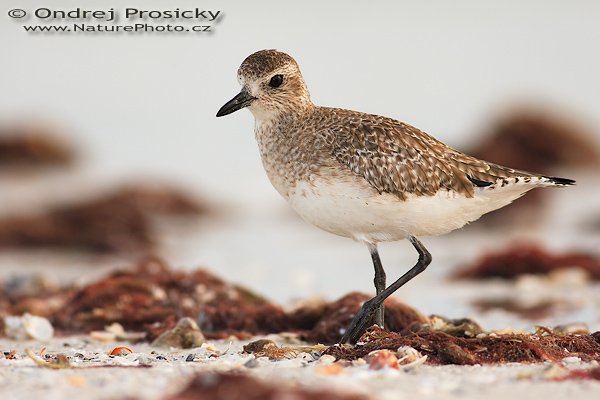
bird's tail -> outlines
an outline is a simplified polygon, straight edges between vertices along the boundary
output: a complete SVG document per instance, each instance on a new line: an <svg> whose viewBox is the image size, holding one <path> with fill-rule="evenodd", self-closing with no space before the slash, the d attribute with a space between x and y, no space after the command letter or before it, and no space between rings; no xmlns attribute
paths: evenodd
<svg viewBox="0 0 600 400"><path fill-rule="evenodd" d="M544 177L547 181L548 183L559 186L568 186L575 185L576 181L571 179L556 177Z"/></svg>

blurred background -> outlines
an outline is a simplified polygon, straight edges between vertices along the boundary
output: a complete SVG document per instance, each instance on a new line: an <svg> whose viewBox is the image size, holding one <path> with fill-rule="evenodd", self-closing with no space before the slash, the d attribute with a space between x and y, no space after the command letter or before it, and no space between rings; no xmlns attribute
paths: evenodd
<svg viewBox="0 0 600 400"><path fill-rule="evenodd" d="M422 239L435 258L429 270L396 295L426 313L457 317L475 315L487 328L532 326L503 309L484 313L472 303L483 284L449 283L448 276L490 251L506 250L517 244L533 243L553 252L579 251L598 255L600 240L598 152L600 137L600 27L600 4L594 1L507 1L499 2L453 1L318 2L166 1L53 1L51 5L36 1L3 1L0 19L0 38L3 57L0 90L0 174L0 271L3 280L15 274L44 273L61 282L88 281L145 253L159 254L177 268L206 267L228 281L240 283L282 304L314 296L334 299L352 290L373 293L371 259L364 247L347 239L335 237L300 221L272 188L262 168L253 132L253 118L247 110L217 120L216 110L239 91L235 71L246 56L260 49L273 48L290 53L299 62L315 103L385 115L412 124L456 148L498 163L578 180L577 187L533 192L505 211L446 236ZM33 20L12 20L5 15L10 8L32 10L41 6L56 9L188 9L222 10L211 34L139 33L31 34L20 26ZM519 292L531 302L531 293L554 293L571 305L566 311L544 316L541 322L583 321L598 327L598 287L567 278L557 281L526 281L516 285L487 284L485 291L501 296ZM416 254L408 242L381 245L381 254L390 281L415 264ZM152 214L150 223L126 207L117 213L112 207L134 196ZM170 223L154 218L164 204L176 205ZM194 203L190 212L180 212L187 200ZM86 215L92 215L99 228L90 228ZM116 235L110 229L121 224L128 227ZM52 244L57 229L64 238ZM173 190L185 197L172 200ZM118 214L116 223L105 222Z"/></svg>

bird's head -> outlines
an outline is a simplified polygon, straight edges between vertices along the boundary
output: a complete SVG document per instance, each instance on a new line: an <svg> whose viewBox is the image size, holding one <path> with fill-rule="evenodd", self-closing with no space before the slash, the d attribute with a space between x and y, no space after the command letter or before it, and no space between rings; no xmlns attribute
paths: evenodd
<svg viewBox="0 0 600 400"><path fill-rule="evenodd" d="M243 108L248 107L258 121L266 121L285 113L300 112L313 104L298 65L292 57L285 53L274 50L262 50L248 56L242 63L237 72L238 80L242 88L241 92L222 107L217 113L217 117L224 116Z"/></svg>

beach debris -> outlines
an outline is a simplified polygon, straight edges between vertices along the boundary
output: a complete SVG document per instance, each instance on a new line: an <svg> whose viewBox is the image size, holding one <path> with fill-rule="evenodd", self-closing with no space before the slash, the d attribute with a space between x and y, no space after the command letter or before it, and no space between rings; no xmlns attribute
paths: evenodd
<svg viewBox="0 0 600 400"><path fill-rule="evenodd" d="M481 326L471 319L467 318L455 319L450 319L437 315L431 315L428 320L428 324L423 324L418 331L438 331L446 333L453 336L462 337L474 337L486 331L480 327Z"/></svg>
<svg viewBox="0 0 600 400"><path fill-rule="evenodd" d="M494 310L501 310L516 314L520 317L533 320L544 318L560 312L565 312L570 311L576 308L575 304L563 300L547 298L530 299L526 300L512 297L502 297L498 298L482 298L474 300L472 303L480 312L488 312Z"/></svg>
<svg viewBox="0 0 600 400"><path fill-rule="evenodd" d="M115 322L105 327L104 331L94 331L90 332L90 337L96 340L104 342L119 341L123 341L138 342L142 340L147 336L146 332L127 332L120 323Z"/></svg>
<svg viewBox="0 0 600 400"><path fill-rule="evenodd" d="M322 355L318 358L317 362L318 364L325 365L329 365L334 363L335 361L336 363L336 358L330 355Z"/></svg>
<svg viewBox="0 0 600 400"><path fill-rule="evenodd" d="M209 205L183 191L179 188L157 183L146 182L138 184L127 184L109 194L106 198L115 202L126 201L130 203L147 215L154 216L187 217L207 214L211 211Z"/></svg>
<svg viewBox="0 0 600 400"><path fill-rule="evenodd" d="M404 368L415 367L421 365L425 363L427 359L427 355L423 355L415 349L409 346L402 346L397 349L398 360L398 364Z"/></svg>
<svg viewBox="0 0 600 400"><path fill-rule="evenodd" d="M180 318L189 317L196 321L202 332L208 339L224 339L233 336L243 339L263 334L289 332L290 340L304 340L316 343L330 344L339 341L344 329L369 296L361 293L351 293L333 302L313 302L288 312L281 307L244 288L227 283L205 270L200 269L189 272L173 270L162 260L156 257L148 257L141 260L130 269L118 271L78 289L69 287L21 293L17 290L9 290L10 296L0 299L0 315L6 315L38 309L48 302L44 314L61 333L89 333L93 339L101 341L125 340L135 342L142 340L153 341L164 332L175 327ZM396 331L413 331L428 323L428 318L412 308L391 298L386 303L386 328Z"/></svg>
<svg viewBox="0 0 600 400"><path fill-rule="evenodd" d="M143 339L151 342L164 332L174 327L180 318L189 317L197 321L204 335L212 339L225 338L234 335L243 338L264 334L294 330L290 326L290 318L281 307L272 303L244 288L226 283L207 271L199 269L190 272L173 270L163 261L155 257L148 257L141 260L130 269L117 271L81 288L68 287L32 293L28 290L22 293L17 290L5 290L0 281L0 290L9 296L0 296L0 315L12 315L30 311L33 304L35 310L45 300L55 305L45 310L45 315L62 334L91 332L91 337L101 341L126 340L135 342ZM121 324L115 325L107 331L105 327L115 323Z"/></svg>
<svg viewBox="0 0 600 400"><path fill-rule="evenodd" d="M523 275L547 275L558 270L576 268L585 271L589 279L600 280L600 256L593 255L574 251L560 254L552 253L537 244L521 244L517 243L504 250L485 254L473 263L458 270L451 278L456 279L489 279L493 278L508 279L514 279Z"/></svg>
<svg viewBox="0 0 600 400"><path fill-rule="evenodd" d="M4 317L4 329L6 336L14 340L32 340L47 341L53 337L54 331L52 324L45 318L26 313L21 316L8 316Z"/></svg>
<svg viewBox="0 0 600 400"><path fill-rule="evenodd" d="M17 248L34 247L38 248L71 249L83 250L100 253L131 253L151 250L156 243L156 227L153 223L154 217L181 217L198 216L209 211L208 207L176 189L146 185L129 185L108 194L76 203L53 207L46 212L26 215L12 215L0 219L0 247Z"/></svg>
<svg viewBox="0 0 600 400"><path fill-rule="evenodd" d="M202 332L194 320L188 317L184 317L178 321L175 327L163 333L152 342L152 346L158 347L175 348L182 348L186 349L190 348L199 347L205 342L205 338Z"/></svg>
<svg viewBox="0 0 600 400"><path fill-rule="evenodd" d="M306 341L330 344L338 342L347 327L364 302L371 297L357 292L352 292L335 301L318 305L308 305L306 308L302 307L291 312L288 330L295 330L301 332L300 337ZM427 318L412 307L390 298L385 301L385 319L387 328L394 331L404 331L428 322Z"/></svg>
<svg viewBox="0 0 600 400"><path fill-rule="evenodd" d="M42 367L52 369L67 369L72 367L72 366L67 356L61 353L58 354L52 358L48 361L42 359L37 356L34 352L29 349L25 349L26 355L33 360L35 364Z"/></svg>
<svg viewBox="0 0 600 400"><path fill-rule="evenodd" d="M590 333L589 327L585 323L575 322L576 323L563 324L553 327L550 331L546 330L545 334L568 335L589 335Z"/></svg>
<svg viewBox="0 0 600 400"><path fill-rule="evenodd" d="M41 317L48 318L63 307L66 293L69 289L58 285L39 275L16 275L0 280L0 316L13 315L20 315L27 313ZM0 318L0 329L4 323Z"/></svg>
<svg viewBox="0 0 600 400"><path fill-rule="evenodd" d="M550 361L557 364L566 357L578 357L584 361L600 361L600 331L590 335L557 334L513 333L499 334L495 332L471 338L453 336L439 331L428 331L402 335L395 332L385 331L374 325L360 339L356 346L331 346L324 352L340 359L352 360L364 357L373 351L386 349L393 350L403 346L408 346L427 356L427 363L436 365L451 364L463 365L504 363L513 362L534 363Z"/></svg>
<svg viewBox="0 0 600 400"><path fill-rule="evenodd" d="M381 350L375 350L367 354L364 358L367 362L369 366L369 369L378 370L385 368L399 369L399 361L396 355L393 351L385 349Z"/></svg>
<svg viewBox="0 0 600 400"><path fill-rule="evenodd" d="M396 351L388 350L389 349L374 350L363 357L370 369L377 370L388 368L395 369L415 367L424 364L427 359L427 355L423 356L419 351L409 346L401 346Z"/></svg>
<svg viewBox="0 0 600 400"><path fill-rule="evenodd" d="M108 353L111 356L124 356L133 353L133 351L131 348L124 346L119 346L117 347L116 347Z"/></svg>
<svg viewBox="0 0 600 400"><path fill-rule="evenodd" d="M260 339L249 343L243 346L243 353L254 354L265 351L265 349L274 348L278 348L277 344L273 341L269 339Z"/></svg>
<svg viewBox="0 0 600 400"><path fill-rule="evenodd" d="M55 166L63 166L71 164L75 157L74 151L71 146L66 140L55 133L50 127L37 124L27 124L8 126L4 124L0 126L0 168L14 167L21 168Z"/></svg>
<svg viewBox="0 0 600 400"><path fill-rule="evenodd" d="M0 356L8 360L13 360L17 359L17 354L16 350L10 350L12 351L7 351L0 353Z"/></svg>
<svg viewBox="0 0 600 400"><path fill-rule="evenodd" d="M274 341L267 339L260 339L249 343L243 347L243 353L254 354L255 358L263 357L267 357L272 360L277 360L294 358L303 353L315 353L319 354L326 350L327 346L318 344L313 346L278 346Z"/></svg>
<svg viewBox="0 0 600 400"><path fill-rule="evenodd" d="M223 372L219 373L203 373L195 376L182 391L168 398L168 400L220 400L226 398L230 400L279 400L283 399L308 400L326 399L331 400L368 400L367 396L360 394L347 392L339 390L310 388L297 385L291 385L275 380L262 380L245 374L232 372Z"/></svg>
<svg viewBox="0 0 600 400"><path fill-rule="evenodd" d="M196 321L204 335L211 338L225 338L235 333L241 336L284 331L286 314L281 307L273 304L245 289L226 283L207 271L201 269L189 272L171 270L165 262L155 257L142 259L133 269L116 272L71 294L63 309L52 317L56 327L72 332L86 332L103 329L107 325L117 322L127 331L140 332L147 332L146 340L152 341L166 331L173 328L181 317L189 317Z"/></svg>
<svg viewBox="0 0 600 400"><path fill-rule="evenodd" d="M277 344L268 337L247 344L243 350L256 358L283 359L294 357L315 360L322 366L334 364L332 358L342 366L366 363L363 357L376 350L388 350L395 354L399 366L427 364L485 364L515 362L559 362L564 358L577 357L583 361L600 361L600 332L590 333L579 324L553 328L539 327L535 333L510 330L486 331L471 319L450 319L439 316L426 317L417 311L395 300L387 303L387 331L374 327L367 330L356 345L335 345L328 347L322 344L302 346L297 338L322 338L334 343L338 341L347 321L370 296L353 292L335 301L315 303L286 312L280 307L243 288L228 284L204 270L174 271L158 258L145 258L133 269L117 272L77 290L70 288L61 295L64 306L47 317L61 334L90 332L96 329L105 329L113 337L120 337L129 331L146 333L144 340L169 347L198 346L202 341L202 335L210 339L228 338L231 334L241 338L279 332L287 345ZM11 307L25 304L21 298L15 305L3 298L0 302L0 313L11 315ZM201 347L218 357L220 353L204 343ZM186 317L181 324L185 329L176 329L178 321ZM328 316L334 317L334 323L327 323ZM20 298L13 292L9 298ZM335 373L335 368L322 373ZM157 340L165 332L169 333Z"/></svg>

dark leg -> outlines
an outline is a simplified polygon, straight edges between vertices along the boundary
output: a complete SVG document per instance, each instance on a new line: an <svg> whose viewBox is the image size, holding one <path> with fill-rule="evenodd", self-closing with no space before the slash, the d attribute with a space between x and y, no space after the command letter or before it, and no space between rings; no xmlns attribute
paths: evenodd
<svg viewBox="0 0 600 400"><path fill-rule="evenodd" d="M385 289L386 285L386 275L384 270L378 253L377 246L374 244L367 244L372 258L375 272L374 283L376 290L377 295L381 293ZM382 328L384 328L384 305L382 302L375 314L374 322Z"/></svg>
<svg viewBox="0 0 600 400"><path fill-rule="evenodd" d="M403 275L396 281L373 298L364 303L361 309L356 315L341 340L341 343L355 343L368 327L372 320L375 313L387 298L397 290L416 276L425 270L430 263L432 259L430 254L420 241L410 235L409 239L419 254L419 258L415 266Z"/></svg>

